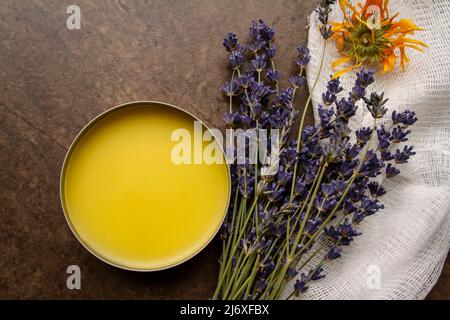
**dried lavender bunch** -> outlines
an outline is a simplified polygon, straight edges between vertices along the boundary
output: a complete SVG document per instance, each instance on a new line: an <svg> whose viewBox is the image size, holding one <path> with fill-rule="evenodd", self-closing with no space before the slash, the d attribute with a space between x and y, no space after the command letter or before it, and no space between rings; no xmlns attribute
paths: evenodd
<svg viewBox="0 0 450 320"><path fill-rule="evenodd" d="M324 277L323 268L326 263L341 256L343 247L350 245L354 238L362 233L355 228L362 220L383 208L380 197L387 192L383 186L384 180L393 178L400 173L398 165L407 162L415 153L412 146L397 147L408 140L409 128L417 120L414 112L407 110L401 113L392 112L389 128L379 122L387 113L385 96L373 92L368 95L368 88L375 81L372 70L362 70L357 74L353 88L345 94L339 79L331 79L322 97L323 104L318 107L320 122L316 125L303 127L304 114L308 105L304 108L300 123L299 133L295 135L290 131L298 119L298 113L293 104L295 92L305 87L305 68L310 59L308 47L299 45L296 61L299 72L289 78L291 86L287 88L280 88L281 73L275 67L277 50L274 44L275 30L260 20L251 24L249 32L250 41L247 47L239 43L235 34L228 32L223 43L228 53L228 61L232 73L231 80L221 88L229 98L229 112L225 114L225 121L230 128L243 130L251 128L277 129L281 131L279 153L265 156L279 159L279 169L272 175L262 175L260 163L252 164L245 158L243 164L231 165L233 200L221 232L223 243L218 284L213 299L277 299L288 282L301 272L289 296L299 295L307 289L310 281L318 280ZM347 125L359 106L364 106L374 119L371 127L364 127L352 133ZM310 262L315 256L322 257L317 265L308 270ZM318 10L326 25L329 10ZM324 9L329 1L322 1ZM247 157L250 150L247 145Z"/></svg>

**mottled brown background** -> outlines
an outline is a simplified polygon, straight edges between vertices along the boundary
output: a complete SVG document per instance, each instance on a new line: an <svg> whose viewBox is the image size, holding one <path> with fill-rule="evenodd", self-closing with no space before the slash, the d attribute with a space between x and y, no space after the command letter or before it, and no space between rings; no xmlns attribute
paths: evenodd
<svg viewBox="0 0 450 320"><path fill-rule="evenodd" d="M280 53L278 64L282 71L292 72L296 44L306 40L307 15L312 11L316 0L268 0L198 1L144 0L88 1L0 0L0 208L0 298L82 298L207 299L215 286L220 245L217 240L195 258L176 268L155 273L138 273L123 271L106 265L86 251L76 240L66 224L59 202L59 173L66 150L80 129L94 116L115 105L134 100L159 100L184 107L212 126L223 128L222 117L227 106L218 88L229 77L225 63L226 59L221 42L224 34L231 29L244 37L250 20L261 17L277 28ZM66 290L66 267L75 263L82 268L82 290ZM67 30L66 25L66 7L71 4L80 5L82 15L82 30ZM450 269L448 263L440 281L429 298L450 298L449 283ZM298 103L305 100L304 93L296 98Z"/></svg>

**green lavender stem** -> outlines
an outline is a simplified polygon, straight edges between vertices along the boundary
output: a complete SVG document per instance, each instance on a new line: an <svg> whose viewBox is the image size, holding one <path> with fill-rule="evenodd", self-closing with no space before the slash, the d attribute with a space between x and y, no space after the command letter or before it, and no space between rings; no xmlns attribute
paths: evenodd
<svg viewBox="0 0 450 320"><path fill-rule="evenodd" d="M242 211L238 214L242 216L242 212L245 212L246 214L245 220L237 235L237 239L236 243L234 243L231 249L230 256L230 257L227 262L222 274L219 274L219 278L217 287L212 298L214 300L218 298L219 293L221 289L226 276L229 271L231 266L232 258L237 250L238 246L239 239L241 239L243 235L247 225L252 215L248 214L246 210L239 210ZM248 211L252 212L253 209L257 202L258 198L258 196L256 196L253 202L253 204L250 210ZM243 200L246 201L246 199Z"/></svg>

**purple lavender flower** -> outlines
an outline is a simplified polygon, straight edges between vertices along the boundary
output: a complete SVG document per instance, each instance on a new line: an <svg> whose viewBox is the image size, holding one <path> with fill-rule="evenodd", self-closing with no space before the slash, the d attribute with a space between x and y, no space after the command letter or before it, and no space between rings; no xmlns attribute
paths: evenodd
<svg viewBox="0 0 450 320"><path fill-rule="evenodd" d="M264 56L263 55L259 55L255 57L256 58L252 60L251 63L253 67L256 72L262 72L265 68L267 64Z"/></svg>
<svg viewBox="0 0 450 320"><path fill-rule="evenodd" d="M345 181L341 180L335 180L331 183L335 186L336 190L336 192L339 194L343 192L344 192L345 188L346 188L347 184Z"/></svg>
<svg viewBox="0 0 450 320"><path fill-rule="evenodd" d="M391 137L390 137L393 142L396 143L404 142L408 140L407 136L411 133L411 130L406 130L402 128L398 127L394 127L392 130Z"/></svg>
<svg viewBox="0 0 450 320"><path fill-rule="evenodd" d="M380 209L384 208L385 207L381 204L380 204L379 200L375 199L370 199L369 197L363 196L361 199L361 211L365 213L367 215L371 215L375 213Z"/></svg>
<svg viewBox="0 0 450 320"><path fill-rule="evenodd" d="M364 219L366 215L360 211L357 211L353 213L353 217L352 219L353 223L358 224Z"/></svg>
<svg viewBox="0 0 450 320"><path fill-rule="evenodd" d="M305 292L308 288L308 286L306 285L308 281L308 277L306 274L302 273L300 279L297 279L294 285L294 295L298 297L301 293Z"/></svg>
<svg viewBox="0 0 450 320"><path fill-rule="evenodd" d="M335 97L337 96L329 91L326 91L326 92L322 94L322 100L325 105L329 106L335 102L337 97Z"/></svg>
<svg viewBox="0 0 450 320"><path fill-rule="evenodd" d="M367 177L363 176L358 176L355 180L349 191L348 196L350 198L354 201L360 201L363 196L365 195L367 187L367 181L369 180Z"/></svg>
<svg viewBox="0 0 450 320"><path fill-rule="evenodd" d="M320 267L313 270L311 270L310 273L310 279L314 281L320 280L321 279L325 277L325 276L323 273L322 275L323 269L324 268Z"/></svg>
<svg viewBox="0 0 450 320"><path fill-rule="evenodd" d="M290 182L293 174L292 172L286 170L281 166L279 169L277 176L277 184L281 186L284 186Z"/></svg>
<svg viewBox="0 0 450 320"><path fill-rule="evenodd" d="M344 202L344 208L343 206L344 212L347 216L348 215L355 213L358 209L357 208L353 202L354 201L349 200Z"/></svg>
<svg viewBox="0 0 450 320"><path fill-rule="evenodd" d="M381 173L381 169L384 167L384 163L379 159L377 153L371 150L366 154L366 159L362 165L360 169L359 174L362 176L371 177L375 177Z"/></svg>
<svg viewBox="0 0 450 320"><path fill-rule="evenodd" d="M394 157L390 151L386 150L381 150L381 154L380 157L382 161L386 162L394 159Z"/></svg>
<svg viewBox="0 0 450 320"><path fill-rule="evenodd" d="M402 163L406 163L410 157L411 156L416 154L413 150L413 146L405 146L401 152L399 149L397 149L395 155L394 153L395 161L397 164Z"/></svg>
<svg viewBox="0 0 450 320"><path fill-rule="evenodd" d="M295 60L296 64L300 67L305 67L309 62L311 57L310 56L309 52L310 52L306 45L307 44L303 44L297 47L298 55L297 59Z"/></svg>
<svg viewBox="0 0 450 320"><path fill-rule="evenodd" d="M354 101L357 101L364 97L366 93L366 91L364 87L359 85L359 86L357 85L353 87L351 92L350 93L350 94Z"/></svg>
<svg viewBox="0 0 450 320"><path fill-rule="evenodd" d="M377 129L378 145L378 149L382 151L384 151L390 147L391 143L391 132L386 130L384 125L381 125L379 129Z"/></svg>
<svg viewBox="0 0 450 320"><path fill-rule="evenodd" d="M340 237L339 229L334 227L335 226L331 226L329 227L324 229L324 232L326 236L327 236L335 242L338 242Z"/></svg>
<svg viewBox="0 0 450 320"><path fill-rule="evenodd" d="M352 175L354 171L357 166L357 162L352 160L346 160L340 162L337 167L337 173L340 178L347 179Z"/></svg>
<svg viewBox="0 0 450 320"><path fill-rule="evenodd" d="M322 35L322 36L325 40L330 38L333 34L332 28L331 25L321 25L319 29Z"/></svg>
<svg viewBox="0 0 450 320"><path fill-rule="evenodd" d="M257 22L256 21L252 21L249 29L249 33L248 33L250 38L252 39L256 39L259 35L259 26Z"/></svg>
<svg viewBox="0 0 450 320"><path fill-rule="evenodd" d="M327 91L333 94L337 94L343 90L343 89L340 85L340 79L338 78L334 79L331 79L327 84Z"/></svg>
<svg viewBox="0 0 450 320"><path fill-rule="evenodd" d="M233 82L227 82L222 86L222 90L226 96L235 96L238 90L238 85L236 80L231 81Z"/></svg>
<svg viewBox="0 0 450 320"><path fill-rule="evenodd" d="M252 82L251 85L250 89L252 97L252 99L259 99L259 101L263 106L267 106L270 100L272 94L276 92L276 90L272 90L270 86L267 85L266 86L262 80L259 84L256 82ZM243 102L244 100L245 94L243 97Z"/></svg>
<svg viewBox="0 0 450 320"><path fill-rule="evenodd" d="M351 223L348 218L345 218L344 222L339 226L339 230L340 238L339 240L340 244L345 245L349 245L352 240L353 242L353 238L362 234L363 233L359 232L353 228Z"/></svg>
<svg viewBox="0 0 450 320"><path fill-rule="evenodd" d="M233 278L228 294L221 295L227 288L218 288L214 296L225 299L235 296L245 299L272 298L279 295L269 278L285 269L281 279L288 280L296 276L299 270L286 258L285 249L300 255L310 250L322 233L333 242L333 246L321 253L325 259L307 275L303 273L294 285L294 294L298 295L306 290L308 281L323 278L323 264L342 255L342 246L349 245L360 232L354 229L359 222L383 208L380 198L387 192L375 178L385 173L386 178L392 178L400 172L396 166L407 161L415 153L412 147L402 147L393 152L395 144L406 142L410 131L408 127L417 121L415 113L409 110L392 113L392 126L361 127L353 133L349 128L348 121L354 116L357 109L357 101L363 100L373 117L381 118L386 112L384 96L373 93L367 99L366 94L368 86L374 82L373 70L360 70L357 74L354 84L347 96L336 98L343 90L339 79L331 79L322 95L323 105L318 108L319 121L318 125L302 127L298 141L290 130L296 126L297 112L292 103L294 90L305 86L304 68L311 58L307 46L299 46L296 64L300 67L297 74L289 78L292 87L281 88L280 73L275 67L274 59L277 53L275 45L275 30L258 19L250 27L249 54L245 54L246 48L239 44L235 35L231 33L225 37L224 45L228 53L229 65L234 71L232 81L225 84L222 89L230 99L232 111L225 114L224 119L229 127L243 129L253 128L280 129L281 135L280 151L275 155L279 160L279 170L273 175L261 175L261 166L249 163L250 143L246 140L244 156L236 154L241 164L231 166L232 182L232 191L236 196L228 211L227 218L221 229L221 237L232 250L233 255L223 257L220 263L230 263L229 273L242 274L242 255L249 257L246 263L254 263L248 269L247 278L254 269L255 273L249 288L253 294L237 293L235 288L241 288L245 279L238 277ZM328 20L330 5L336 0L322 0L318 11L322 34L326 38L332 34ZM376 132L378 143L372 150L368 143ZM238 239L232 235L239 235L241 231L243 236ZM303 234L298 235L303 224ZM317 185L317 192L311 193ZM266 156L272 156L269 151Z"/></svg>
<svg viewBox="0 0 450 320"><path fill-rule="evenodd" d="M370 139L372 133L372 129L368 127L364 127L355 131L357 142L361 145L365 145Z"/></svg>
<svg viewBox="0 0 450 320"><path fill-rule="evenodd" d="M325 160L329 163L337 163L342 160L346 152L348 142L348 138L338 132L334 132L334 133L322 147L322 153Z"/></svg>
<svg viewBox="0 0 450 320"><path fill-rule="evenodd" d="M231 69L236 70L240 68L244 60L244 59L243 55L238 52L231 52L229 56L229 65Z"/></svg>
<svg viewBox="0 0 450 320"><path fill-rule="evenodd" d="M378 149L382 151L386 151L387 148L389 148L390 144L389 140L386 139L382 136L378 136Z"/></svg>
<svg viewBox="0 0 450 320"><path fill-rule="evenodd" d="M234 51L236 49L238 42L237 38L235 33L230 32L229 31L223 41L223 44L227 51L230 52Z"/></svg>
<svg viewBox="0 0 450 320"><path fill-rule="evenodd" d="M252 118L249 116L245 114L241 114L240 116L240 120L239 120L242 125L243 128L248 128L252 123Z"/></svg>
<svg viewBox="0 0 450 320"><path fill-rule="evenodd" d="M316 210L320 213L324 213L329 211L335 207L337 203L337 200L333 198L328 198L319 194L317 195L316 195L314 203Z"/></svg>
<svg viewBox="0 0 450 320"><path fill-rule="evenodd" d="M391 178L399 174L400 172L400 170L392 165L391 163L388 163L385 172L386 172L386 176L387 178Z"/></svg>
<svg viewBox="0 0 450 320"><path fill-rule="evenodd" d="M357 108L357 107L351 99L347 99L343 98L338 102L336 102L336 116L341 120L347 122L350 118L351 117L355 115Z"/></svg>
<svg viewBox="0 0 450 320"><path fill-rule="evenodd" d="M324 197L328 198L336 194L337 192L337 185L333 183L322 183L321 186L321 191Z"/></svg>
<svg viewBox="0 0 450 320"><path fill-rule="evenodd" d="M301 140L303 144L305 144L307 140L311 138L318 130L318 128L314 126L315 127L307 125L302 131L302 133Z"/></svg>
<svg viewBox="0 0 450 320"><path fill-rule="evenodd" d="M253 119L257 119L256 120L260 118L263 108L261 103L259 101L255 101L251 106L251 113L253 117Z"/></svg>
<svg viewBox="0 0 450 320"><path fill-rule="evenodd" d="M329 250L326 256L326 259L329 260L333 260L338 258L341 257L342 248L339 247L335 245L333 245Z"/></svg>
<svg viewBox="0 0 450 320"><path fill-rule="evenodd" d="M237 126L238 125L240 120L240 116L239 113L235 112L231 112L233 113L225 113L224 118L224 120L228 126L233 128Z"/></svg>
<svg viewBox="0 0 450 320"><path fill-rule="evenodd" d="M306 84L306 80L305 77L298 75L294 75L289 78L289 80L291 84L294 88L298 88L302 87Z"/></svg>
<svg viewBox="0 0 450 320"><path fill-rule="evenodd" d="M296 267L292 267L288 268L288 269L286 273L286 280L288 281L294 278L298 273L298 271L294 268Z"/></svg>
<svg viewBox="0 0 450 320"><path fill-rule="evenodd" d="M277 49L275 45L271 45L270 47L266 49L266 52L269 59L274 60L276 58L277 54Z"/></svg>
<svg viewBox="0 0 450 320"><path fill-rule="evenodd" d="M265 289L267 287L267 283L266 280L262 279L258 279L258 281L256 283L256 292L258 293L262 293Z"/></svg>
<svg viewBox="0 0 450 320"><path fill-rule="evenodd" d="M331 27L328 23L329 15L331 11L331 5L335 3L337 1L335 0L321 0L319 7L314 11L317 13L319 21L321 22L320 30L323 38L326 40L332 36L333 34Z"/></svg>
<svg viewBox="0 0 450 320"><path fill-rule="evenodd" d="M292 88L287 88L285 89L281 89L276 99L276 102L282 107L286 108L290 110L292 109L292 96L293 92Z"/></svg>
<svg viewBox="0 0 450 320"><path fill-rule="evenodd" d="M289 169L293 166L295 162L298 158L298 154L295 147L285 147L281 152L281 159L280 157L281 164Z"/></svg>
<svg viewBox="0 0 450 320"><path fill-rule="evenodd" d="M306 188L306 184L301 178L297 178L296 181L294 189L295 194L300 196L306 193L307 189Z"/></svg>
<svg viewBox="0 0 450 320"><path fill-rule="evenodd" d="M374 71L371 69L362 69L355 75L357 75L357 79L355 83L356 87L357 86L367 87L374 82Z"/></svg>
<svg viewBox="0 0 450 320"><path fill-rule="evenodd" d="M273 112L269 119L269 122L272 127L272 128L281 129L284 127L288 120L289 116L289 110L283 110L278 108L273 111Z"/></svg>
<svg viewBox="0 0 450 320"><path fill-rule="evenodd" d="M401 124L406 127L409 126L413 125L417 120L415 112L408 110L403 111L405 112L398 113L395 111L393 111L392 116L392 120L394 125L399 124Z"/></svg>
<svg viewBox="0 0 450 320"><path fill-rule="evenodd" d="M284 220L283 222L277 225L275 225L275 232L274 236L279 239L280 239L285 236L286 232L286 223Z"/></svg>
<svg viewBox="0 0 450 320"><path fill-rule="evenodd" d="M257 38L250 42L249 46L248 44L248 49L254 53L256 56L258 52L259 52L265 47L266 43L262 38L258 37Z"/></svg>
<svg viewBox="0 0 450 320"><path fill-rule="evenodd" d="M276 70L269 69L266 74L268 79L272 82L276 83L280 81L281 76L280 72Z"/></svg>
<svg viewBox="0 0 450 320"><path fill-rule="evenodd" d="M251 85L253 81L254 83L254 78L250 75L241 75L237 80L238 85L245 89L249 88Z"/></svg>
<svg viewBox="0 0 450 320"><path fill-rule="evenodd" d="M238 186L239 190L243 197L247 199L252 197L253 193L254 179L251 177L242 176L239 178L239 182Z"/></svg>
<svg viewBox="0 0 450 320"><path fill-rule="evenodd" d="M275 263L271 260L269 260L262 266L260 270L261 272L261 276L265 278L265 277L269 276L271 272L275 269Z"/></svg>
<svg viewBox="0 0 450 320"><path fill-rule="evenodd" d="M320 125L322 129L323 130L327 131L331 129L332 127L330 123L332 118L334 114L334 112L333 108L327 109L326 109L320 105L318 107L318 113L320 120Z"/></svg>
<svg viewBox="0 0 450 320"><path fill-rule="evenodd" d="M284 187L279 187L279 185L275 183L272 183L269 187L267 193L266 191L267 199L271 202L276 202L282 199L284 191L285 191Z"/></svg>
<svg viewBox="0 0 450 320"><path fill-rule="evenodd" d="M274 39L275 33L275 29L272 27L266 25L263 20L260 19L259 22L260 23L259 27L259 31L261 36L264 40L268 42L272 42Z"/></svg>
<svg viewBox="0 0 450 320"><path fill-rule="evenodd" d="M313 235L318 229L322 223L322 221L319 217L318 219L308 219L306 223L304 228L304 232L308 235Z"/></svg>
<svg viewBox="0 0 450 320"><path fill-rule="evenodd" d="M348 125L348 123L343 121L335 121L334 130L334 134L342 138L342 140L346 140L343 142L347 142L349 139L350 134L352 131Z"/></svg>
<svg viewBox="0 0 450 320"><path fill-rule="evenodd" d="M374 181L367 183L367 186L370 192L373 197L379 197L385 194L386 192L386 191L378 182Z"/></svg>
<svg viewBox="0 0 450 320"><path fill-rule="evenodd" d="M371 92L370 100L363 96L363 100L365 101L367 108L370 112L374 118L381 118L386 114L387 110L384 106L388 100L388 99L383 100L384 94L384 93L380 94L380 95L374 92L372 94Z"/></svg>

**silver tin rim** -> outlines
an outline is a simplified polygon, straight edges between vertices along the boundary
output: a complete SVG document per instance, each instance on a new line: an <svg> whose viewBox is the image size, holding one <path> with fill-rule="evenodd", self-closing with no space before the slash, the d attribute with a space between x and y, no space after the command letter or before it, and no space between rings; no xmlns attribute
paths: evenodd
<svg viewBox="0 0 450 320"><path fill-rule="evenodd" d="M67 223L71 231L75 237L87 251L105 263L124 270L139 272L151 272L169 269L179 265L191 259L204 250L209 243L213 240L219 231L225 219L230 202L231 192L231 177L229 164L226 162L228 182L229 184L228 192L225 209L220 223L210 238L196 251L189 256L173 264L164 267L151 269L140 269L132 268L117 264L103 257L88 246L76 231L69 218L64 196L64 185L67 166L70 157L78 143L91 127L92 127L105 117L117 111L127 108L140 105L143 106L152 107L152 105L157 105L181 111L195 120L200 122L204 128L209 131L217 141L217 138L213 131L200 119L190 112L174 105L158 101L135 101L129 102L115 106L101 113L88 122L80 131L72 142L65 156L61 170L60 177L60 196L61 206ZM219 144L220 149L225 159L226 159L226 155L223 149L223 146Z"/></svg>

